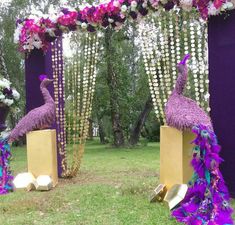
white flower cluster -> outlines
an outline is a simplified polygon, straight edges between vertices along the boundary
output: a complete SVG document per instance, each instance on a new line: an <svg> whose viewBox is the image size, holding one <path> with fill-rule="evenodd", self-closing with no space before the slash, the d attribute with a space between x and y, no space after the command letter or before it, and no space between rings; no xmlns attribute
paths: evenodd
<svg viewBox="0 0 235 225"><path fill-rule="evenodd" d="M11 82L4 78L1 78L0 81L0 103L6 104L7 106L11 106L15 101L19 100L20 96L20 95L15 89L11 89ZM4 90L6 89L12 92L11 96L8 95L4 93Z"/></svg>
<svg viewBox="0 0 235 225"><path fill-rule="evenodd" d="M192 9L193 4L193 0L180 0L180 6L181 6L183 10L187 11L191 11Z"/></svg>

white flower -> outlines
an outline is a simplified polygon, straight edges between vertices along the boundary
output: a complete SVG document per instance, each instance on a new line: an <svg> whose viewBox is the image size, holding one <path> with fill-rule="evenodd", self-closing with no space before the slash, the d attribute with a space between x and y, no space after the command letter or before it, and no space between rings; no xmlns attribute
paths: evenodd
<svg viewBox="0 0 235 225"><path fill-rule="evenodd" d="M112 18L108 18L108 22L111 23L115 22L114 21Z"/></svg>
<svg viewBox="0 0 235 225"><path fill-rule="evenodd" d="M38 34L34 34L32 38L32 45L36 47L38 49L42 48L42 42Z"/></svg>
<svg viewBox="0 0 235 225"><path fill-rule="evenodd" d="M17 92L14 88L12 91L13 98L16 100L19 100L20 96L19 92Z"/></svg>
<svg viewBox="0 0 235 225"><path fill-rule="evenodd" d="M3 88L1 89L5 88L10 89L11 82L4 78L0 80L0 88Z"/></svg>
<svg viewBox="0 0 235 225"><path fill-rule="evenodd" d="M15 102L11 99L4 99L2 102L8 106L10 106Z"/></svg>
<svg viewBox="0 0 235 225"><path fill-rule="evenodd" d="M49 18L50 19L52 23L57 23L58 16L57 15L53 13L53 14L50 15Z"/></svg>
<svg viewBox="0 0 235 225"><path fill-rule="evenodd" d="M208 15L216 15L219 13L219 9L218 11L212 2L211 1L208 7Z"/></svg>
<svg viewBox="0 0 235 225"><path fill-rule="evenodd" d="M120 1L115 0L113 3L113 7L114 6L119 8L121 6L119 2Z"/></svg>
<svg viewBox="0 0 235 225"><path fill-rule="evenodd" d="M127 6L126 5L122 5L121 10L124 14L127 10Z"/></svg>
<svg viewBox="0 0 235 225"><path fill-rule="evenodd" d="M147 6L147 2L145 1L142 5L143 8L146 8Z"/></svg>
<svg viewBox="0 0 235 225"><path fill-rule="evenodd" d="M18 24L16 30L15 28L14 37L14 43L16 43L16 45L19 41L21 33L21 31L23 27L21 24Z"/></svg>
<svg viewBox="0 0 235 225"><path fill-rule="evenodd" d="M235 5L235 0L233 4L233 2L227 2L222 5L222 9L225 10L229 10L233 9Z"/></svg>
<svg viewBox="0 0 235 225"><path fill-rule="evenodd" d="M136 9L137 5L138 5L136 1L132 1L131 4L131 9L134 10Z"/></svg>
<svg viewBox="0 0 235 225"><path fill-rule="evenodd" d="M83 22L81 25L82 29L86 29L87 27L87 23Z"/></svg>
<svg viewBox="0 0 235 225"><path fill-rule="evenodd" d="M180 0L180 6L181 6L183 10L187 11L191 11L193 3L193 0Z"/></svg>
<svg viewBox="0 0 235 225"><path fill-rule="evenodd" d="M0 95L0 100L1 100L5 99L5 95L1 94Z"/></svg>

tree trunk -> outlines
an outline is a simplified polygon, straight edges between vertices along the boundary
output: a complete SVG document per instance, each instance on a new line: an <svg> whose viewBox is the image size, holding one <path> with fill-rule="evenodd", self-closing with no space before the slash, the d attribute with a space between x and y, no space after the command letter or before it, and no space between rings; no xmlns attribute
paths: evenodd
<svg viewBox="0 0 235 225"><path fill-rule="evenodd" d="M138 143L141 132L142 129L148 116L152 109L153 108L151 96L150 95L147 101L146 100L145 106L143 110L140 114L136 122L134 127L131 132L129 143L131 145L136 145Z"/></svg>
<svg viewBox="0 0 235 225"><path fill-rule="evenodd" d="M112 127L113 131L114 143L113 143L115 147L119 147L123 146L125 141L124 138L123 130L121 124L121 119L119 109L118 87L117 81L117 77L114 71L113 64L113 57L114 50L112 47L111 43L112 33L113 31L109 28L107 28L105 32L105 45L107 68L107 83L109 87L110 93L110 101L111 111Z"/></svg>
<svg viewBox="0 0 235 225"><path fill-rule="evenodd" d="M98 127L99 133L100 143L102 144L106 144L106 140L105 135L106 137L105 133L102 120L101 118L98 118Z"/></svg>
<svg viewBox="0 0 235 225"><path fill-rule="evenodd" d="M93 123L92 119L89 119L89 135L88 136L89 140L93 140Z"/></svg>

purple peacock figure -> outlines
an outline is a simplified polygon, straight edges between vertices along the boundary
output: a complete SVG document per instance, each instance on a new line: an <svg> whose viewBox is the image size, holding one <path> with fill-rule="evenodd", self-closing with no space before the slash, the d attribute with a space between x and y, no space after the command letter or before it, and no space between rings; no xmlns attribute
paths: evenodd
<svg viewBox="0 0 235 225"><path fill-rule="evenodd" d="M216 136L214 132L210 117L200 108L196 102L182 95L187 81L188 71L186 63L190 56L191 55L186 55L182 61L178 65L179 74L176 83L175 87L166 105L165 111L167 124L181 130L190 129L196 136L194 141L193 156L191 163L194 170L193 176L190 182L188 191L184 199L179 206L173 210L172 215L180 222L191 225L229 225L233 224L233 220L231 216L233 210L231 208L229 202L229 196L228 191L221 173L219 169L219 166L222 161L219 155L220 150L220 146L218 145Z"/></svg>
<svg viewBox="0 0 235 225"><path fill-rule="evenodd" d="M47 91L47 86L53 82L53 80L52 79L48 79L46 75L40 75L39 78L41 80L40 89L44 99L45 104L39 107L32 110L26 115L22 118L11 132L8 139L10 143L17 140L21 137L27 133L34 130L39 130L49 128L51 127L55 120L55 114L56 112L55 103L48 90Z"/></svg>

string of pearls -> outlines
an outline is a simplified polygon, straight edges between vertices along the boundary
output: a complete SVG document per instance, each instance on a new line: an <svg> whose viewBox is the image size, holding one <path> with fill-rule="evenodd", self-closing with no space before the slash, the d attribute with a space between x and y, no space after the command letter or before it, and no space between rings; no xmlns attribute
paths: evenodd
<svg viewBox="0 0 235 225"><path fill-rule="evenodd" d="M51 44L52 58L52 67L53 75L54 83L53 81L54 87L54 96L56 108L56 116L57 138L57 145L59 157L61 161L61 165L63 172L62 176L66 173L67 169L67 164L66 143L66 138L65 121L64 104L65 100L64 89L63 65L63 54L61 48L62 50L62 41L61 39L57 39L56 41Z"/></svg>

